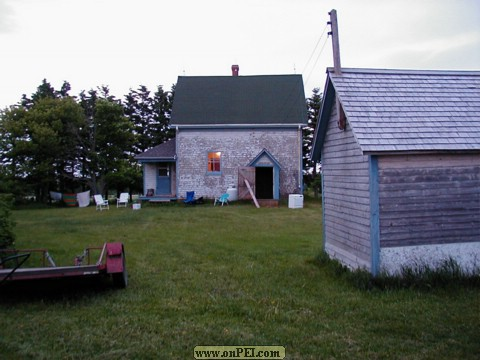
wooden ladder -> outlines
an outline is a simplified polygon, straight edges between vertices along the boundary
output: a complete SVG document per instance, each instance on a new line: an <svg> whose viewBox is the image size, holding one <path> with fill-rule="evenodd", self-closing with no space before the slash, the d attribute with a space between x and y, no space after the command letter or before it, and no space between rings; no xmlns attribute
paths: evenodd
<svg viewBox="0 0 480 360"><path fill-rule="evenodd" d="M251 195L256 207L259 208L260 208L260 206L251 187L250 184L247 179L244 179L244 181L249 191L250 195Z"/></svg>

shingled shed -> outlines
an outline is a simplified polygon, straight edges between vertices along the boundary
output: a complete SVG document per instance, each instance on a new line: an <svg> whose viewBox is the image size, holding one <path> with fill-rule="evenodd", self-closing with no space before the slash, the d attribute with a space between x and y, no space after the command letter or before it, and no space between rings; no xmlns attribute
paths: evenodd
<svg viewBox="0 0 480 360"><path fill-rule="evenodd" d="M396 272L403 266L427 264L435 268L441 261L451 258L467 270L480 266L480 72L349 69L342 68L340 73L328 68L322 107L315 135L312 157L322 162L324 245L326 253L352 268L365 268L375 275L381 271Z"/></svg>

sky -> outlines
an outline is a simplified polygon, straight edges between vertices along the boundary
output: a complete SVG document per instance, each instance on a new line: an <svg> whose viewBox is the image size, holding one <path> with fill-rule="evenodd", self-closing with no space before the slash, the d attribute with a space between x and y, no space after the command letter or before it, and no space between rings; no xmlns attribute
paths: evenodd
<svg viewBox="0 0 480 360"><path fill-rule="evenodd" d="M0 0L0 109L18 103L24 93L30 96L45 78L57 91L66 80L72 85L71 96L106 84L117 98L123 99L129 90L144 85L153 92L159 84L169 91L179 76L231 76L231 64L239 64L241 75L299 74L303 76L306 97L317 87L323 91L326 67L333 66L331 38L328 34L329 10L337 9L342 67L396 69L480 70L480 0L202 0Z"/></svg>

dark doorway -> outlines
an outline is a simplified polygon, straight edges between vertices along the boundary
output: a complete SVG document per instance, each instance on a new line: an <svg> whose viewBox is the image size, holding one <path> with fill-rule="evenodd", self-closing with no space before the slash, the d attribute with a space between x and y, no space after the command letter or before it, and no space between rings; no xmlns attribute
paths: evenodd
<svg viewBox="0 0 480 360"><path fill-rule="evenodd" d="M259 199L273 199L273 186L274 188L273 179L273 167L255 167L255 196Z"/></svg>

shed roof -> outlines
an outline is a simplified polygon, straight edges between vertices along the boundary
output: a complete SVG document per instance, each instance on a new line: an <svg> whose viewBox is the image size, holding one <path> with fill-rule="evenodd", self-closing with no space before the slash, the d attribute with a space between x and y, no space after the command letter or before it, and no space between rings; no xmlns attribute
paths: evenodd
<svg viewBox="0 0 480 360"><path fill-rule="evenodd" d="M153 161L166 160L164 161L170 160L170 161L175 159L176 151L176 139L174 138L167 141L150 149L149 149L142 153L135 156L135 159L139 160L140 162L145 161L143 162Z"/></svg>
<svg viewBox="0 0 480 360"><path fill-rule="evenodd" d="M340 76L328 68L323 103L314 140L313 157L319 158L335 96L337 93L356 140L364 153L408 151L480 150L480 71L434 71L355 69L342 69Z"/></svg>
<svg viewBox="0 0 480 360"><path fill-rule="evenodd" d="M171 122L171 126L215 126L219 127L228 126L249 126L254 125L265 126L306 125L307 117L302 75L262 75L260 76L194 76L190 77L180 76L176 85Z"/></svg>

